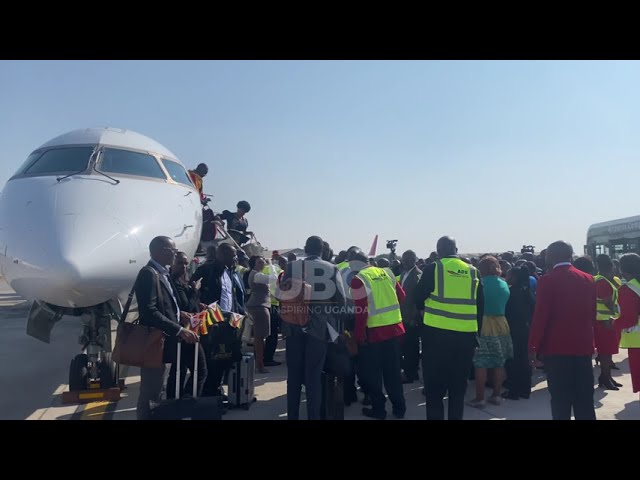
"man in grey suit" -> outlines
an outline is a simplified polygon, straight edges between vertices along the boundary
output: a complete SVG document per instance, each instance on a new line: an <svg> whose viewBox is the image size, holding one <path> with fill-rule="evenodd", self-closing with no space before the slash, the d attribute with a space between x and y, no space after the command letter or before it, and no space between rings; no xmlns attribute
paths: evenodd
<svg viewBox="0 0 640 480"><path fill-rule="evenodd" d="M305 247L306 259L288 263L281 283L285 283L289 278L305 280L312 287L311 294L309 321L305 328L283 322L281 328L286 340L287 386L287 411L289 420L298 420L302 386L304 383L307 402L307 416L309 420L319 420L321 415L321 376L325 361L328 343L331 339L330 331L339 332L339 320L345 313L345 296L343 282L336 265L322 260L323 240L317 236L312 236L307 239Z"/></svg>
<svg viewBox="0 0 640 480"><path fill-rule="evenodd" d="M150 402L159 402L162 389L168 369L166 364L172 364L177 359L177 340L189 343L196 343L198 338L195 333L182 327L181 323L187 324L190 316L185 312L180 312L177 299L176 290L170 277L168 267L172 265L177 251L174 241L166 236L154 237L149 246L151 259L147 265L141 269L135 283L135 292L138 304L140 324L162 330L166 336L164 345L163 360L166 365L162 368L141 368L140 391L137 406L137 419L142 420L149 419L151 413Z"/></svg>
<svg viewBox="0 0 640 480"><path fill-rule="evenodd" d="M401 305L401 313L406 333L403 340L402 349L402 353L403 383L412 383L420 378L418 376L418 371L420 351L420 317L415 304L415 290L422 272L417 266L417 255L411 250L406 250L402 256L402 273L400 276L399 281L406 294L406 298Z"/></svg>

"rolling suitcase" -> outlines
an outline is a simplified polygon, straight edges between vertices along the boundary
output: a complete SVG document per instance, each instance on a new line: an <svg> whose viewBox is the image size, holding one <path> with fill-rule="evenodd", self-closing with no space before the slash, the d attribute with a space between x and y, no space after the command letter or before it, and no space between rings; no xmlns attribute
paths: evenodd
<svg viewBox="0 0 640 480"><path fill-rule="evenodd" d="M194 348L195 352L194 358L193 385L192 397L186 397L180 398L181 372L180 364L181 360L181 342L178 342L177 349L176 378L176 386L175 399L165 400L154 407L151 412L151 420L222 420L222 397L198 397L197 392L198 384L197 380L198 374L198 348Z"/></svg>
<svg viewBox="0 0 640 480"><path fill-rule="evenodd" d="M240 361L234 364L230 372L228 387L228 396L229 406L235 408L242 407L246 410L250 409L251 404L256 400L254 394L254 382L255 360L253 353L244 353Z"/></svg>

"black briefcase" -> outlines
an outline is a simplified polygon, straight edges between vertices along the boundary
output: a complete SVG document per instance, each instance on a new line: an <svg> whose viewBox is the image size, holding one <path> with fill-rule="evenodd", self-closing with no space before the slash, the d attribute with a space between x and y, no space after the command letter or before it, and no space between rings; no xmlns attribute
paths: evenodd
<svg viewBox="0 0 640 480"><path fill-rule="evenodd" d="M194 348L195 354L194 363L193 382L193 389L192 396L180 398L180 383L181 370L180 366L181 356L181 342L178 342L177 352L176 375L176 398L163 401L152 408L150 419L153 420L221 420L223 407L222 402L222 397L198 397L197 392L198 384L197 380L198 372L198 347Z"/></svg>
<svg viewBox="0 0 640 480"><path fill-rule="evenodd" d="M338 377L333 374L323 371L321 375L321 405L320 420L344 420L344 377Z"/></svg>

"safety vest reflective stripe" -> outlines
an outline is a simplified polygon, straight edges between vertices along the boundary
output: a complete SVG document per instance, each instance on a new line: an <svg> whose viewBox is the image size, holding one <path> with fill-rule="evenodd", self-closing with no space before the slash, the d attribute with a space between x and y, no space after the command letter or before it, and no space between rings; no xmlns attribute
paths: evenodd
<svg viewBox="0 0 640 480"><path fill-rule="evenodd" d="M640 316L636 325L630 328L623 329L621 333L620 348L640 348ZM626 286L631 289L634 293L640 297L640 282L635 278L630 281L626 283Z"/></svg>
<svg viewBox="0 0 640 480"><path fill-rule="evenodd" d="M464 320L477 320L477 314L460 314L446 311L425 306L424 311L432 314L437 315L448 318Z"/></svg>
<svg viewBox="0 0 640 480"><path fill-rule="evenodd" d="M476 299L479 282L478 274L476 269L457 258L446 258L436 261L435 270L436 281L435 289L425 302L424 315L423 321L425 325L447 330L466 332L477 332L477 306Z"/></svg>
<svg viewBox="0 0 640 480"><path fill-rule="evenodd" d="M349 267L349 262L345 261L336 265L339 271L345 270L344 269Z"/></svg>
<svg viewBox="0 0 640 480"><path fill-rule="evenodd" d="M429 296L436 302L457 305L476 305L476 299L459 299L445 298L440 296L433 295Z"/></svg>
<svg viewBox="0 0 640 480"><path fill-rule="evenodd" d="M364 286L367 297L368 310L367 327L374 328L402 323L400 311L400 307L395 288L396 280L383 269L375 267L367 267L359 272L356 276L360 279Z"/></svg>

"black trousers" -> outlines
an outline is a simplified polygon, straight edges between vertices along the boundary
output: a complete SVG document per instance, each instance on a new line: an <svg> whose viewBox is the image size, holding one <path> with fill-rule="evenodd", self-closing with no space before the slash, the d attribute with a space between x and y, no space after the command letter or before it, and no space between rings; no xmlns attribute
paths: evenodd
<svg viewBox="0 0 640 480"><path fill-rule="evenodd" d="M361 347L359 354L364 383L372 402L372 410L377 414L385 412L385 396L382 389L383 385L389 397L394 412L405 413L406 407L401 378L401 363L400 338L396 337L383 342L371 343Z"/></svg>
<svg viewBox="0 0 640 480"><path fill-rule="evenodd" d="M277 348L278 338L279 330L280 332L281 319L279 315L279 307L273 305L271 306L270 327L270 335L266 338L265 342L264 353L264 362L270 362L274 360L274 356Z"/></svg>
<svg viewBox="0 0 640 480"><path fill-rule="evenodd" d="M222 391L221 387L223 379L228 373L233 364L233 360L215 360L211 358L212 352L210 344L205 343L203 347L206 360L208 373L205 384L204 383L202 394L204 396L217 396L222 395Z"/></svg>
<svg viewBox="0 0 640 480"><path fill-rule="evenodd" d="M423 377L425 385L426 407L427 420L445 420L444 403L444 397L448 394L448 420L463 420L464 402L469 374L475 349L475 334L469 334L438 329L425 326L422 331L423 359Z"/></svg>
<svg viewBox="0 0 640 480"><path fill-rule="evenodd" d="M532 370L529 363L528 356L528 343L529 329L525 327L520 328L511 328L511 334L514 351L514 357L506 362L505 367L507 375L508 389L510 393L520 396L528 396L531 392L531 382Z"/></svg>
<svg viewBox="0 0 640 480"><path fill-rule="evenodd" d="M353 403L358 401L356 382L356 377L358 385L361 387L363 395L368 395L362 371L362 363L360 359L360 355L359 354L351 358L352 364L352 374L345 377L344 380L344 399L347 404Z"/></svg>
<svg viewBox="0 0 640 480"><path fill-rule="evenodd" d="M180 376L182 385L180 387L180 394L181 398L185 394L192 395L193 389L194 357L194 350L197 345L189 344L183 344L181 348L181 372ZM198 342L198 369L197 390L198 396L202 395L204 386L208 376L207 364L205 354L202 345ZM172 363L167 384L166 395L169 400L175 398L176 374L176 362ZM188 370L191 374L185 385L185 378Z"/></svg>
<svg viewBox="0 0 640 480"><path fill-rule="evenodd" d="M298 333L286 337L287 389L287 420L298 420L301 397L301 388L304 383L307 402L307 419L312 420L319 420L321 416L321 403L322 397L321 376L325 362L327 347L327 342L305 333Z"/></svg>
<svg viewBox="0 0 640 480"><path fill-rule="evenodd" d="M548 386L551 397L552 420L570 420L572 411L576 420L596 420L594 401L594 383L592 361L591 356L544 356L544 363L547 376Z"/></svg>
<svg viewBox="0 0 640 480"><path fill-rule="evenodd" d="M409 380L417 380L420 357L420 328L418 324L413 326L405 326L405 334L402 341L402 369Z"/></svg>

